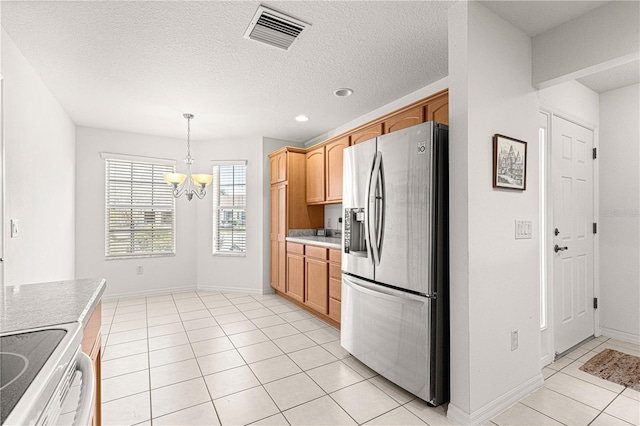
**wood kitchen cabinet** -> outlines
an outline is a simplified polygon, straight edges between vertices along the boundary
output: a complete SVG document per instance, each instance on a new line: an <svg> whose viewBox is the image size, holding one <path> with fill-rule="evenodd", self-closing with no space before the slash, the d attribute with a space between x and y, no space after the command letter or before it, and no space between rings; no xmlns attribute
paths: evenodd
<svg viewBox="0 0 640 426"><path fill-rule="evenodd" d="M338 328L340 324L341 314L341 250L328 248L311 244L303 244L295 242L287 241L287 278L286 291L278 293L284 297L321 319Z"/></svg>
<svg viewBox="0 0 640 426"><path fill-rule="evenodd" d="M289 296L300 302L304 302L305 276L304 244L302 244L287 242L287 284L285 293Z"/></svg>
<svg viewBox="0 0 640 426"><path fill-rule="evenodd" d="M320 205L307 206L305 185L306 169L306 150L292 147L285 147L269 155L271 168L270 177L278 182L271 184L270 197L270 284L277 292L286 293L287 264L286 238L290 229L307 229L320 228L324 226L324 208ZM285 180L280 180L284 176Z"/></svg>
<svg viewBox="0 0 640 426"><path fill-rule="evenodd" d="M349 137L347 136L336 140L327 144L325 147L325 180L326 194L325 201L328 203L337 203L342 201L342 185L343 181L342 177L343 171L343 152L345 148L349 147Z"/></svg>
<svg viewBox="0 0 640 426"><path fill-rule="evenodd" d="M436 121L436 122L448 125L449 124L448 115L449 110L448 107L448 91L431 100L425 107L425 121Z"/></svg>
<svg viewBox="0 0 640 426"><path fill-rule="evenodd" d="M273 156L270 160L270 182L271 184L283 182L287 180L287 153L283 151Z"/></svg>
<svg viewBox="0 0 640 426"><path fill-rule="evenodd" d="M81 345L82 351L89 356L92 362L96 384L92 422L92 426L101 426L101 302L98 302L97 306L83 330L83 337Z"/></svg>
<svg viewBox="0 0 640 426"><path fill-rule="evenodd" d="M329 286L328 313L329 317L340 324L341 318L341 250L329 249L329 278L328 282Z"/></svg>
<svg viewBox="0 0 640 426"><path fill-rule="evenodd" d="M400 130L411 126L419 124L424 122L424 109L422 105L417 106L403 112L393 115L385 120L383 123L383 128L385 134Z"/></svg>
<svg viewBox="0 0 640 426"><path fill-rule="evenodd" d="M307 152L306 157L307 166L306 187L308 204L325 204L338 203L342 201L342 178L343 152L349 145L349 137L347 136L328 142Z"/></svg>
<svg viewBox="0 0 640 426"><path fill-rule="evenodd" d="M306 166L307 170L306 177L306 201L308 204L317 203L323 203L325 200L325 147L321 146L306 153Z"/></svg>
<svg viewBox="0 0 640 426"><path fill-rule="evenodd" d="M323 247L305 246L305 282L306 286L304 303L313 309L323 314L328 314L328 272L327 249Z"/></svg>
<svg viewBox="0 0 640 426"><path fill-rule="evenodd" d="M350 136L351 146L365 141L374 138L383 134L382 123L380 122L365 127L352 133Z"/></svg>

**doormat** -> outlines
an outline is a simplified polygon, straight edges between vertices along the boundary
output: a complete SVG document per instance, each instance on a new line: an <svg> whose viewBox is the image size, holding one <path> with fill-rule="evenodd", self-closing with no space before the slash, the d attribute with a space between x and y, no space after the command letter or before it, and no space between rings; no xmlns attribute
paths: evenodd
<svg viewBox="0 0 640 426"><path fill-rule="evenodd" d="M622 353L611 349L607 349L593 357L578 369L600 378L625 386L640 392L640 357Z"/></svg>

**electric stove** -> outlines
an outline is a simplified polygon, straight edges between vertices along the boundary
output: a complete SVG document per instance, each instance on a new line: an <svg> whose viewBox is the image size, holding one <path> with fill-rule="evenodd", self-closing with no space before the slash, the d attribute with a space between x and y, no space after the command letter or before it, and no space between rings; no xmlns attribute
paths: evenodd
<svg viewBox="0 0 640 426"><path fill-rule="evenodd" d="M49 404L55 394L63 400L75 373L75 362L82 338L80 323L71 323L58 326L0 334L0 424L49 424L57 415L55 404Z"/></svg>

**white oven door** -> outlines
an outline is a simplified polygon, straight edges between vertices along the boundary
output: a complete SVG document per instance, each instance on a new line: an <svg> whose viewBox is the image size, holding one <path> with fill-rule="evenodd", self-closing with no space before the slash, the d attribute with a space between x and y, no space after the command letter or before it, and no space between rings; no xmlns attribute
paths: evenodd
<svg viewBox="0 0 640 426"><path fill-rule="evenodd" d="M90 425L93 412L96 384L92 363L90 358L79 349L76 355L74 365L66 375L67 379L63 381L50 401L45 415L43 415L39 424L47 424L59 426L73 426Z"/></svg>

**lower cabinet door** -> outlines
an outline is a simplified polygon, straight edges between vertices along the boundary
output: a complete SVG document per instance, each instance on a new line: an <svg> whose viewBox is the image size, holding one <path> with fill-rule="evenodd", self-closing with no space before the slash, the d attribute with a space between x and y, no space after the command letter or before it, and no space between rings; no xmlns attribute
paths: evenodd
<svg viewBox="0 0 640 426"><path fill-rule="evenodd" d="M329 317L339 323L341 322L341 302L330 297L329 302Z"/></svg>
<svg viewBox="0 0 640 426"><path fill-rule="evenodd" d="M301 302L304 302L304 264L305 264L303 256L287 253L287 283L286 294L291 297Z"/></svg>
<svg viewBox="0 0 640 426"><path fill-rule="evenodd" d="M309 258L305 258L305 273L307 288L306 287L305 304L317 311L324 314L328 314L328 263L325 261Z"/></svg>

